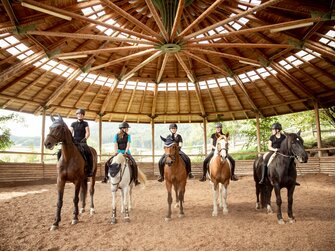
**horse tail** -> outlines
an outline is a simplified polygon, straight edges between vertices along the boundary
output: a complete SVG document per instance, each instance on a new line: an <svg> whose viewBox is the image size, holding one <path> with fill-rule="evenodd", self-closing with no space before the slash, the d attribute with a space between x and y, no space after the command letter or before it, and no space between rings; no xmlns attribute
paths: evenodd
<svg viewBox="0 0 335 251"><path fill-rule="evenodd" d="M138 167L137 166L138 170L138 177L141 183L145 186L147 181L147 178L143 171Z"/></svg>

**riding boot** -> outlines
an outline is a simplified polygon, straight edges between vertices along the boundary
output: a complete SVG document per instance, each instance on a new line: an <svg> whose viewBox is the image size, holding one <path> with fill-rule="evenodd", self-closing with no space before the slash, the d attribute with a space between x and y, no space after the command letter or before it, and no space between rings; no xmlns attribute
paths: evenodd
<svg viewBox="0 0 335 251"><path fill-rule="evenodd" d="M129 163L132 169L134 184L135 182L135 186L139 185L141 183L138 180L138 170L137 165L134 159L131 155L128 155L128 156L130 163Z"/></svg>
<svg viewBox="0 0 335 251"><path fill-rule="evenodd" d="M201 178L200 177L199 181L202 182L206 181L207 165L208 164L204 164L203 167L203 174Z"/></svg>
<svg viewBox="0 0 335 251"><path fill-rule="evenodd" d="M161 182L165 181L164 180L164 166L163 159L164 161L164 156L162 156L158 163L160 175L159 179L156 181Z"/></svg>
<svg viewBox="0 0 335 251"><path fill-rule="evenodd" d="M264 163L262 166L262 172L261 181L260 179L259 184L263 184L265 176L266 170L266 166Z"/></svg>

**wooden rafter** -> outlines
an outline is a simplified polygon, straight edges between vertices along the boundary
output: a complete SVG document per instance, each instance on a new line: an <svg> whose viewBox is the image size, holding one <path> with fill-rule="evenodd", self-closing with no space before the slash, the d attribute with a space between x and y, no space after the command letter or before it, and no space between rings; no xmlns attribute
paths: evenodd
<svg viewBox="0 0 335 251"><path fill-rule="evenodd" d="M177 9L176 14L173 25L170 36L171 41L173 41L177 34L177 30L180 24L181 17L183 13L184 5L185 0L179 0Z"/></svg>
<svg viewBox="0 0 335 251"><path fill-rule="evenodd" d="M165 53L163 61L158 74L156 81L156 83L160 83L161 80L166 66L169 56L169 54L167 53Z"/></svg>
<svg viewBox="0 0 335 251"><path fill-rule="evenodd" d="M179 63L182 67L186 73L188 78L189 78L191 82L195 82L196 81L194 76L190 69L189 70L186 64L185 64L183 60L179 54L174 54L177 59Z"/></svg>
<svg viewBox="0 0 335 251"><path fill-rule="evenodd" d="M161 19L158 14L156 10L154 5L151 0L145 0L147 5L148 6L151 13L152 13L153 17L155 20L165 40L165 41L169 41L169 35L166 30Z"/></svg>

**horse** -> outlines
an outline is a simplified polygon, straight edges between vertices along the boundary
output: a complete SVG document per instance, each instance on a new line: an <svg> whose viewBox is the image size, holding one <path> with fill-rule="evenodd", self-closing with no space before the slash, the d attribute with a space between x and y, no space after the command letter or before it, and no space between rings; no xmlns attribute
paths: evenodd
<svg viewBox="0 0 335 251"><path fill-rule="evenodd" d="M131 170L130 166L129 159L125 158L122 153L118 153L117 155L109 159L106 163L108 166L108 172L109 180L111 184L112 198L112 217L111 224L117 224L116 211L116 193L119 188L121 191L121 213L124 213L124 222L130 222L129 212L132 206L132 190L134 183L133 179L131 177ZM145 175L137 166L138 170L138 177L141 182L144 186L147 180Z"/></svg>
<svg viewBox="0 0 335 251"><path fill-rule="evenodd" d="M263 206L265 205L270 205L272 188L274 188L276 197L277 211L277 220L279 224L285 224L282 215L281 207L282 201L280 192L283 187L287 188L288 206L288 223L295 223L295 220L292 209L293 203L293 196L296 184L297 173L295 159L296 159L301 163L307 163L308 159L308 155L304 148L303 142L304 142L300 135L300 130L296 133L284 133L286 137L284 141L281 144L279 151L275 152L271 157L268 164L268 169L264 186L259 186L261 197L265 199ZM257 194L257 188L260 177L259 169L261 168L262 161L258 159L263 157L261 156L256 159L254 163L254 173L257 177L254 178L256 183L256 196Z"/></svg>
<svg viewBox="0 0 335 251"><path fill-rule="evenodd" d="M75 186L75 192L73 201L74 205L72 224L73 225L78 223L78 219L79 209L78 211L79 194L80 192L80 201L83 203L79 213L83 213L85 210L87 190L87 184L88 178L85 173L84 166L85 168L85 160L75 144L73 142L72 134L60 115L58 119L56 119L51 115L52 124L49 129L49 133L44 142L44 146L48 149L52 150L56 144L61 143L61 155L57 163L57 168L58 172L57 183L58 197L56 214L54 223L49 230L54 230L58 229L61 218L61 211L63 203L63 199L65 184L68 181L72 182ZM93 200L94 194L95 178L97 170L97 153L94 148L90 147L93 161L93 176L92 176L89 190L90 194L90 215L94 215L94 205Z"/></svg>
<svg viewBox="0 0 335 251"><path fill-rule="evenodd" d="M228 213L227 196L228 186L230 181L231 173L231 164L228 158L227 159L228 153L228 141L229 133L220 136L217 140L215 149L214 154L209 164L209 172L208 174L211 185L212 183L213 197L213 209L212 216L218 216L218 209L217 200L219 195L220 208L223 208L223 213L226 214ZM219 187L219 194L216 193Z"/></svg>
<svg viewBox="0 0 335 251"><path fill-rule="evenodd" d="M170 139L166 139L161 136L161 140L165 142L164 147L164 174L166 187L168 194L168 199L167 197L168 205L168 211L165 220L167 221L171 220L171 205L173 200L172 197L172 187L173 185L176 197L176 207L179 207L179 216L180 218L184 217L184 210L183 206L185 190L187 179L187 174L185 164L180 156L179 151L179 147L175 141L171 141Z"/></svg>

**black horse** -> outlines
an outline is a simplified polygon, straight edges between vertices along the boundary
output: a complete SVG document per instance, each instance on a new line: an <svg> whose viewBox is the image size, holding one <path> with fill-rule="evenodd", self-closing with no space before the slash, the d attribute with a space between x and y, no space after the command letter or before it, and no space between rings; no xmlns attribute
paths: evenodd
<svg viewBox="0 0 335 251"><path fill-rule="evenodd" d="M286 138L282 143L278 152L274 153L273 159L268 162L268 171L266 175L264 184L260 185L259 182L261 175L260 171L263 163L263 155L257 158L254 163L254 178L256 185L256 191L257 201L256 208L259 207L259 193L261 193L261 201L262 207L267 206L268 212L272 211L270 204L272 188L274 188L276 196L277 214L278 223L283 224L285 223L282 217L281 205L282 201L280 191L283 187L287 188L288 204L288 219L289 223L294 223L295 219L293 215L292 207L293 203L293 195L295 188L297 175L295 159L296 159L301 163L307 163L308 157L303 145L303 140L300 135L300 131L297 133L285 133Z"/></svg>

